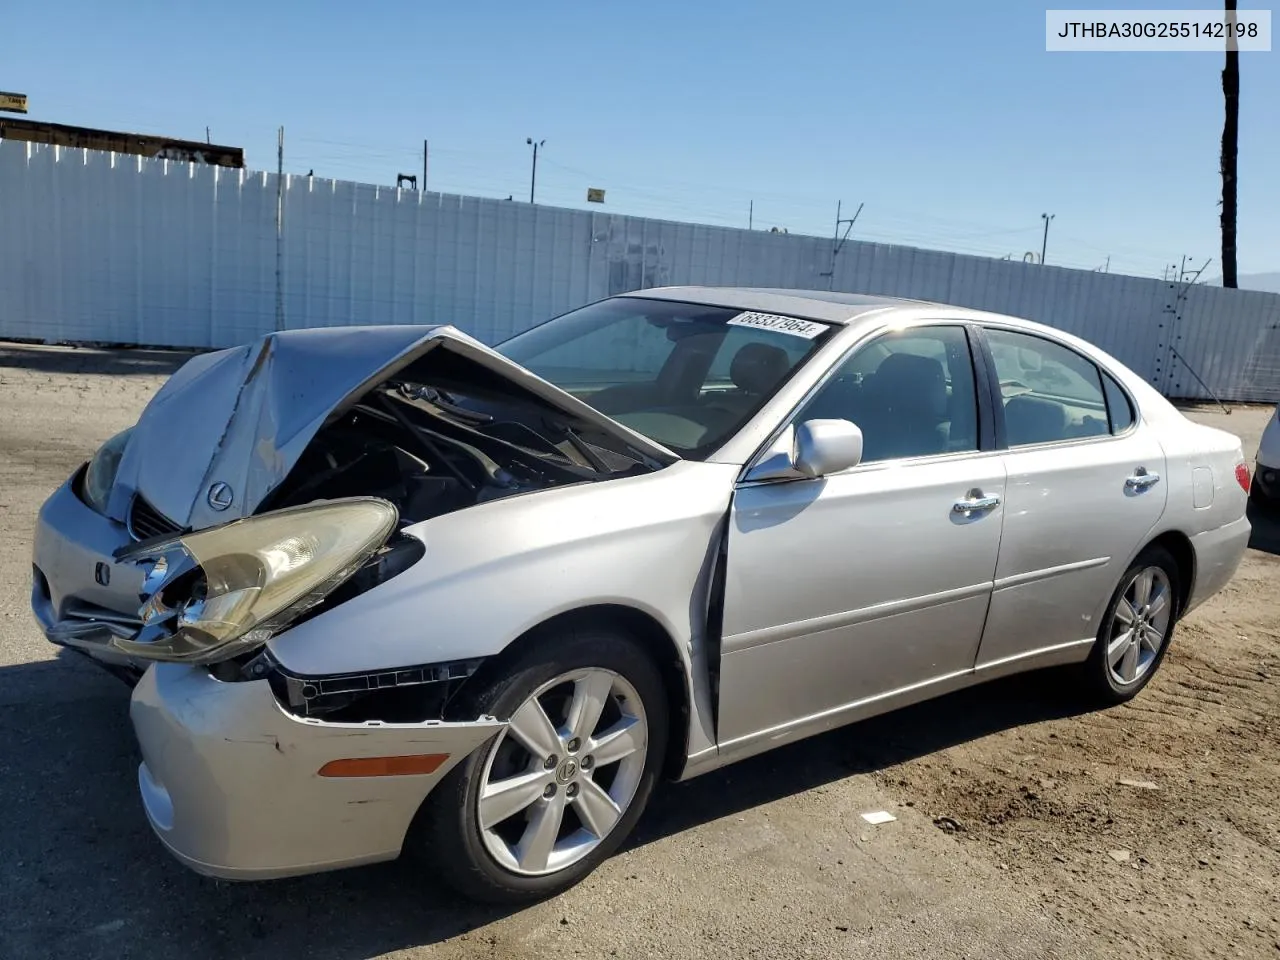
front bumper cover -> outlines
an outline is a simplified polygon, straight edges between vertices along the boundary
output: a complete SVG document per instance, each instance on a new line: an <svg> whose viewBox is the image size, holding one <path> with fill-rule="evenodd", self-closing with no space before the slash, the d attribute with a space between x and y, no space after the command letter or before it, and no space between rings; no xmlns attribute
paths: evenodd
<svg viewBox="0 0 1280 960"><path fill-rule="evenodd" d="M109 666L140 674L146 665L110 646L113 636L131 636L141 625L137 615L143 574L134 564L117 562L112 554L132 541L124 526L94 511L79 499L73 487L79 470L48 498L40 510L35 532L33 556L32 611L41 628L51 642L76 649Z"/></svg>
<svg viewBox="0 0 1280 960"><path fill-rule="evenodd" d="M453 767L506 726L490 717L463 723L432 721L417 724L331 723L295 717L281 707L266 680L223 683L198 666L155 663L132 692L131 716L143 757L138 776L145 811L156 834L179 860L200 873L226 879L253 880L303 874L397 858L411 821L427 794ZM448 753L448 759L432 774L333 778L320 776L318 770L332 760Z"/></svg>

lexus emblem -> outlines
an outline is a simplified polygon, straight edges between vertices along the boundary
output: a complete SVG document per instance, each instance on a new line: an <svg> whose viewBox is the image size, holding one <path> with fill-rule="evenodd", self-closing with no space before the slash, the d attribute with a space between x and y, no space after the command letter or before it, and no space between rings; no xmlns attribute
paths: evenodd
<svg viewBox="0 0 1280 960"><path fill-rule="evenodd" d="M216 511L223 511L229 508L234 502L234 492L227 482L217 481L210 486L207 495L207 501L210 507Z"/></svg>

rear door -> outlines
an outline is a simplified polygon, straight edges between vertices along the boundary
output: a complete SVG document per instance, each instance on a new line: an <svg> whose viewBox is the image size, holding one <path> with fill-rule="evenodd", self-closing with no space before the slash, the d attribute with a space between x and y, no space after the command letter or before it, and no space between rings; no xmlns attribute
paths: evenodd
<svg viewBox="0 0 1280 960"><path fill-rule="evenodd" d="M984 335L999 393L1006 482L1003 532L987 625L976 665L980 669L1054 650L1091 644L1110 596L1130 558L1156 524L1165 507L1165 456L1153 433L1138 422L1135 405L1118 383L1089 359L1061 342L1024 331L988 326Z"/></svg>
<svg viewBox="0 0 1280 960"><path fill-rule="evenodd" d="M720 687L719 739L722 747L751 739L785 737L788 730L842 722L860 705L971 670L982 633L997 557L1003 508L1004 466L985 418L981 425L968 335L964 326L940 324L887 334L857 349L794 417L793 423L826 418L850 419L864 430L864 456L860 465L827 477L742 483L734 494L728 538Z"/></svg>

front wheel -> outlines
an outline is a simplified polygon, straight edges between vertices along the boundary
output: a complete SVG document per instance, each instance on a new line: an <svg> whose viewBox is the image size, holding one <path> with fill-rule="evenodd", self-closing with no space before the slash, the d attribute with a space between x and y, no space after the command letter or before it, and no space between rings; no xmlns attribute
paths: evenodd
<svg viewBox="0 0 1280 960"><path fill-rule="evenodd" d="M580 881L621 844L644 809L661 767L668 734L667 700L661 676L644 646L624 635L597 629L531 643L469 697L464 709L468 715L488 714L510 720L503 732L452 771L428 797L409 841L414 851L425 855L439 874L462 894L487 901L514 903L550 896Z"/></svg>
<svg viewBox="0 0 1280 960"><path fill-rule="evenodd" d="M1122 576L1105 614L1095 645L1085 666L1085 680L1090 693L1104 703L1117 704L1130 700L1150 681L1165 656L1179 612L1180 586L1178 565L1172 555L1162 547L1154 546L1143 551Z"/></svg>

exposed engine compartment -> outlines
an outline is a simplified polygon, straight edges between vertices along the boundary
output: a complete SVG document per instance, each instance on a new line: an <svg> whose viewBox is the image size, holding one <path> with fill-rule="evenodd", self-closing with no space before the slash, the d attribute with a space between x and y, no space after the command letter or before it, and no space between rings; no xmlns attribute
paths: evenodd
<svg viewBox="0 0 1280 960"><path fill-rule="evenodd" d="M260 506L259 513L326 500L369 495L391 502L399 513L399 530L352 576L294 622L312 619L404 572L425 556L425 544L403 528L481 503L569 483L591 482L648 470L653 465L618 448L595 443L541 405L529 404L505 391L450 377L437 362L433 369L420 362L397 376L374 386L321 427L285 479ZM269 679L283 707L299 716L356 722L370 719L413 722L440 717L449 699L482 661L424 667L371 676L311 678L286 675L264 650L213 665L213 674L223 681Z"/></svg>
<svg viewBox="0 0 1280 960"><path fill-rule="evenodd" d="M358 405L332 424L322 428L264 509L273 509L306 503L318 499L333 499L350 496L376 496L395 504L403 523L415 523L458 510L494 496L518 492L510 486L498 487L487 484L480 470L464 456L450 456L446 462L434 462L414 450L421 448L402 426Z"/></svg>
<svg viewBox="0 0 1280 960"><path fill-rule="evenodd" d="M474 369L453 370L457 357L430 355L376 386L337 413L317 433L293 467L258 512L345 496L378 496L396 505L404 526L487 501L557 485L603 480L653 468L642 458L616 448L540 404L531 403L503 381L477 384Z"/></svg>
<svg viewBox="0 0 1280 960"><path fill-rule="evenodd" d="M525 386L449 350L432 350L366 385L333 409L277 483L242 522L254 523L287 509L305 510L326 503L373 497L396 507L388 522L395 528L359 568L288 616L286 629L319 616L401 574L426 557L426 544L406 528L440 516L495 500L568 484L588 483L647 472L664 464L611 430L538 397ZM434 664L371 675L312 677L287 675L261 645L210 663L210 672L224 682L269 679L283 708L305 718L348 721L414 722L440 717L447 703L481 661ZM202 609L203 599L184 577L172 578L166 565L155 601L166 610ZM160 638L169 643L173 630Z"/></svg>

